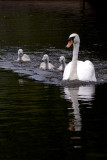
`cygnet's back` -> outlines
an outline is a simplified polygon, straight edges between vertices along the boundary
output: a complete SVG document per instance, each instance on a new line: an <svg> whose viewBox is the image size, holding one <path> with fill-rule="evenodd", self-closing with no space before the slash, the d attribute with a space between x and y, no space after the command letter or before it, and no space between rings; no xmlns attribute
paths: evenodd
<svg viewBox="0 0 107 160"><path fill-rule="evenodd" d="M61 64L58 69L60 71L64 71L66 65L65 61L65 57L63 56L62 55L59 59L59 61Z"/></svg>
<svg viewBox="0 0 107 160"><path fill-rule="evenodd" d="M54 70L55 67L53 67L55 66L50 63L49 62L49 56L46 54L45 54L42 59L42 61L45 61L40 64L40 69L47 70Z"/></svg>
<svg viewBox="0 0 107 160"><path fill-rule="evenodd" d="M26 54L25 53L22 57L22 61L26 62L31 61L30 57Z"/></svg>

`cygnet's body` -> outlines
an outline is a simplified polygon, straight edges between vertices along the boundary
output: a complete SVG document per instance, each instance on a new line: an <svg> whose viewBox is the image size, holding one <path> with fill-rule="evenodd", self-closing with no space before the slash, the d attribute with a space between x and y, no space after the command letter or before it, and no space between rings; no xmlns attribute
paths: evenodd
<svg viewBox="0 0 107 160"><path fill-rule="evenodd" d="M66 65L65 61L65 57L63 56L62 55L59 59L59 61L61 64L58 69L60 71L64 71Z"/></svg>
<svg viewBox="0 0 107 160"><path fill-rule="evenodd" d="M27 62L31 61L30 57L26 54L23 54L23 50L21 49L19 49L18 52L18 57L16 61L20 62L19 61Z"/></svg>
<svg viewBox="0 0 107 160"><path fill-rule="evenodd" d="M45 61L40 64L40 69L47 70L54 70L55 67L50 63L49 62L49 58L47 54L45 54L42 59L42 61Z"/></svg>

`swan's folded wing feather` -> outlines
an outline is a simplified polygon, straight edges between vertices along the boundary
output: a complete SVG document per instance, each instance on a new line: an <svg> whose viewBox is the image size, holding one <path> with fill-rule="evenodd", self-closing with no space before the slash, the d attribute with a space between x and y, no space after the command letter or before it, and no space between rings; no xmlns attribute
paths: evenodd
<svg viewBox="0 0 107 160"><path fill-rule="evenodd" d="M78 61L77 68L77 73L79 80L84 81L96 81L95 72L94 66L91 61L87 60L85 62L81 61Z"/></svg>

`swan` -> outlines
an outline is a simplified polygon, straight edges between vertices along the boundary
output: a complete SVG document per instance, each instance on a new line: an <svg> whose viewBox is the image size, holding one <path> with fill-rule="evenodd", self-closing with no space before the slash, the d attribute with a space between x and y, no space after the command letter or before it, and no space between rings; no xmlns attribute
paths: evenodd
<svg viewBox="0 0 107 160"><path fill-rule="evenodd" d="M60 56L59 61L61 64L58 69L60 71L64 71L66 65L65 61L65 57L64 56Z"/></svg>
<svg viewBox="0 0 107 160"><path fill-rule="evenodd" d="M19 49L18 52L18 57L16 61L20 62L19 61L27 62L31 61L30 57L26 54L23 54L23 50L21 49Z"/></svg>
<svg viewBox="0 0 107 160"><path fill-rule="evenodd" d="M74 33L70 35L68 40L68 44L67 44L66 48L69 48L73 43L73 56L72 61L67 64L64 71L63 76L63 80L77 80L89 82L90 81L96 82L97 81L96 79L94 66L92 62L88 60L84 61L85 62L81 61L78 61L78 55L80 43L80 39L78 34Z"/></svg>
<svg viewBox="0 0 107 160"><path fill-rule="evenodd" d="M45 54L42 59L42 61L45 61L40 64L40 69L47 70L54 70L55 67L50 63L49 62L49 56L46 54Z"/></svg>

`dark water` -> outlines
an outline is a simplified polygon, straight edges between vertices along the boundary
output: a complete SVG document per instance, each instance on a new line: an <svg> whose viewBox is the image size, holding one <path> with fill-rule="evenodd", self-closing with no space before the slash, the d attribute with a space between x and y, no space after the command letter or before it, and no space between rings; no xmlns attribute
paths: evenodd
<svg viewBox="0 0 107 160"><path fill-rule="evenodd" d="M106 54L107 48L107 41L106 37L107 33L103 15L99 15L87 1L85 4L85 9L83 9L82 1L52 1L22 2L0 2L0 81L0 160L17 160L21 159L32 160L71 160L69 159L78 160L82 159L87 160L102 160L107 158L107 125L106 107L107 73L107 66L106 62L107 58ZM80 60L90 59L94 64L96 72L97 84L91 84L83 86L73 87L62 86L62 73L56 70L54 71L42 71L39 68L43 54L48 54L51 62L55 65L56 68L59 67L59 56L64 55L67 63L72 59L71 50L66 50L65 47L68 37L71 32L75 32L80 35L81 43L79 57ZM20 47L30 56L32 61L29 63L18 63L13 60L17 60L17 51Z"/></svg>

